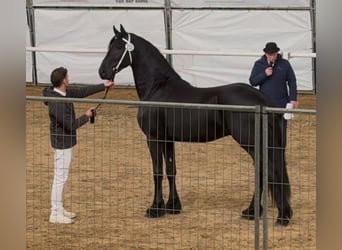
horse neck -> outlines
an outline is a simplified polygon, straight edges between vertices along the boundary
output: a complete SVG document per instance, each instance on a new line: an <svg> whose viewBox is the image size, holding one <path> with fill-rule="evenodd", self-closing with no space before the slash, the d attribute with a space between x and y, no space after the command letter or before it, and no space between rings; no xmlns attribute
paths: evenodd
<svg viewBox="0 0 342 250"><path fill-rule="evenodd" d="M140 100L145 100L157 87L166 82L169 78L174 77L179 75L175 72L172 68L156 47L144 40L140 38L137 45L135 45L136 49L135 54L133 58L132 69L134 77L135 84Z"/></svg>

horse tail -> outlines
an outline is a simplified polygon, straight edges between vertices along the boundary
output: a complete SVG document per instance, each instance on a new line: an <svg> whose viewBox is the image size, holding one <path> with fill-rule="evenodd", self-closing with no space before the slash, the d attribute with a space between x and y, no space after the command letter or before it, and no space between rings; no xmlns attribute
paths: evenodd
<svg viewBox="0 0 342 250"><path fill-rule="evenodd" d="M279 208L281 207L287 209L283 206L289 206L291 194L291 190L290 185L287 169L285 157L285 149L282 145L282 132L280 124L281 123L282 115L280 114L273 114L268 117L269 128L268 137L268 190L271 197L273 206L275 205Z"/></svg>

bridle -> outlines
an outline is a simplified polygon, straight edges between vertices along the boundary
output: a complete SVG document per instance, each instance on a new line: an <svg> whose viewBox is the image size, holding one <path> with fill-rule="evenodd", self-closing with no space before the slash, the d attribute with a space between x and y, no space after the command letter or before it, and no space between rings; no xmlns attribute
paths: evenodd
<svg viewBox="0 0 342 250"><path fill-rule="evenodd" d="M130 62L130 66L132 63L132 56L131 52L134 51L134 46L132 42L131 41L131 37L129 33L128 32L128 37L127 39L123 38L121 39L126 43L125 45L125 49L117 65L112 69L113 73L113 77L112 77L111 81L114 81L114 77L118 71L118 70L122 63L128 51ZM91 123L94 123L95 119L95 115L97 110L101 107L102 103L99 103L92 112L93 112L93 115L91 119ZM106 87L105 93L102 99L106 99L109 89L110 88Z"/></svg>
<svg viewBox="0 0 342 250"><path fill-rule="evenodd" d="M113 76L114 79L114 76L117 72L127 52L128 52L130 60L130 64L132 64L132 56L131 52L134 50L134 46L132 42L131 43L131 38L129 33L128 32L128 37L127 39L123 38L121 39L126 43L125 46L125 50L122 55L117 65L112 69L114 73ZM112 80L114 80L113 78Z"/></svg>

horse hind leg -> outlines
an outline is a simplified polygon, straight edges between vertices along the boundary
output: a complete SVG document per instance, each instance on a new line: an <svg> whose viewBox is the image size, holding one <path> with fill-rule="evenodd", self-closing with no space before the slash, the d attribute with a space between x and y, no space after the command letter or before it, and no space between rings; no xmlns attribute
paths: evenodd
<svg viewBox="0 0 342 250"><path fill-rule="evenodd" d="M269 169L269 187L273 200L274 200L278 210L278 215L276 223L277 226L287 226L289 223L293 215L293 211L290 204L290 199L291 193L289 179L284 158L285 152L280 150L275 150L276 158L280 161L274 161L273 168ZM270 159L269 164L272 164L272 161Z"/></svg>
<svg viewBox="0 0 342 250"><path fill-rule="evenodd" d="M249 206L244 210L241 213L241 218L249 220L254 220L255 218L256 209L255 208L255 191L254 193ZM260 217L263 211L263 208L261 204L261 195L263 191L263 175L261 169L262 171L262 159L260 159L260 164L259 186L259 215ZM255 158L254 153L254 149L253 149L250 147L243 147L251 156L253 159ZM255 166L255 161L254 164Z"/></svg>
<svg viewBox="0 0 342 250"><path fill-rule="evenodd" d="M163 174L163 169L162 152L164 143L162 143L154 141L149 141L148 139L148 144L152 160L153 168L154 190L154 197L153 202L150 208L148 208L146 212L145 217L154 218L160 217L165 215L165 204L163 198L162 186Z"/></svg>
<svg viewBox="0 0 342 250"><path fill-rule="evenodd" d="M181 202L177 191L176 184L176 167L174 147L174 142L167 142L166 144L165 142L164 155L166 166L166 171L169 184L169 197L168 201L166 205L166 213L173 214L178 214L181 212L182 208Z"/></svg>
<svg viewBox="0 0 342 250"><path fill-rule="evenodd" d="M288 189L288 187L285 187L289 184L275 184L273 188L274 192L274 199L276 203L278 210L278 216L276 221L276 225L279 226L287 226L290 222L291 219L293 215L293 211L288 200L284 195L284 189Z"/></svg>
<svg viewBox="0 0 342 250"><path fill-rule="evenodd" d="M226 124L230 124L231 128L231 135L240 146L250 155L253 160L255 166L255 149L254 136L255 132L254 129L255 125L254 120L254 114L240 113L232 113L231 116L227 116ZM251 220L255 218L255 191L248 207L241 212L241 218ZM262 151L261 153L262 148L260 147L259 161L260 171L260 182L258 190L259 192L259 217L262 213L263 209L261 205L261 195L263 191L263 187L262 170L261 172L262 166Z"/></svg>
<svg viewBox="0 0 342 250"><path fill-rule="evenodd" d="M255 218L256 209L255 208L255 193L254 191L250 204L246 209L241 212L241 218L249 220L254 220ZM261 204L261 201L262 187L260 187L259 190L259 216L261 216L263 211L263 208ZM260 177L261 182L262 181L262 177ZM259 185L261 186L263 185Z"/></svg>

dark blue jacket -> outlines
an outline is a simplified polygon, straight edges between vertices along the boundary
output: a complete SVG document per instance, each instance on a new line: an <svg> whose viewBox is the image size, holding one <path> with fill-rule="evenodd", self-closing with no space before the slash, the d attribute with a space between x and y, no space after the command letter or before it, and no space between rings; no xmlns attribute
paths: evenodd
<svg viewBox="0 0 342 250"><path fill-rule="evenodd" d="M252 70L249 80L252 86L260 86L260 91L268 95L274 104L275 107L280 107L284 108L289 101L297 101L297 89L296 78L293 70L288 60L282 58L280 54L278 54L278 57L273 67L273 73L270 77L266 75L265 71L268 66L267 58L264 54L260 59L256 61ZM288 94L287 84L289 87L289 92Z"/></svg>

